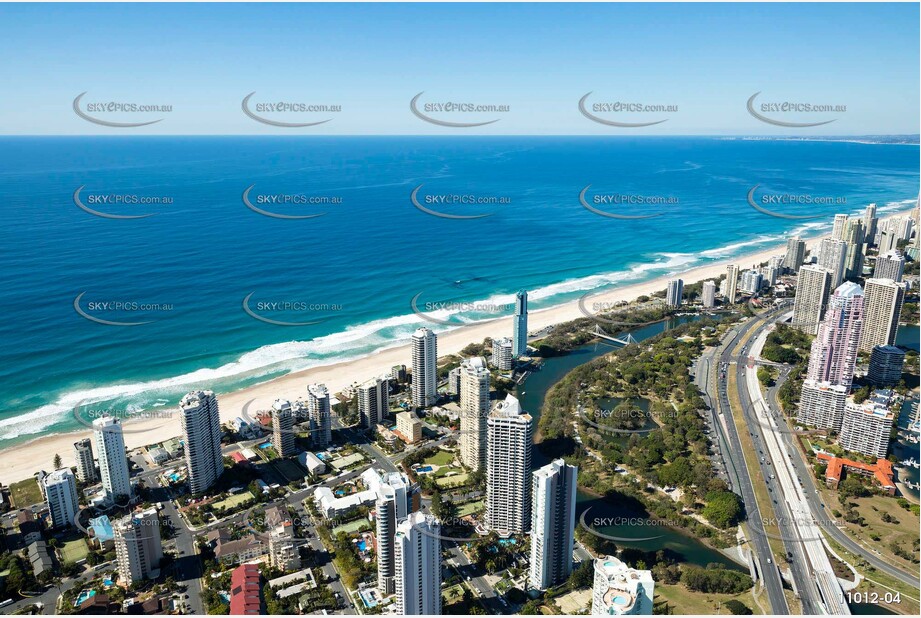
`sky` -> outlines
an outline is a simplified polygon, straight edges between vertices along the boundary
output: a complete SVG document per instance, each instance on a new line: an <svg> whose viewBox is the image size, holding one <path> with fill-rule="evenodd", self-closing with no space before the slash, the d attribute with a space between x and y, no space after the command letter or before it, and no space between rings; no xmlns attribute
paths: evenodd
<svg viewBox="0 0 921 618"><path fill-rule="evenodd" d="M509 135L847 135L914 134L919 132L919 9L918 3L731 4L634 4L0 4L0 83L4 84L0 134L57 135L239 134L244 135ZM259 106L277 101L341 107L340 111L279 113ZM507 111L447 112L424 106L446 102L507 106ZM86 91L77 107L92 118L118 122L161 121L142 127L108 127L78 116L73 99ZM785 102L830 105L831 112L794 112L760 105ZM108 102L172 106L161 112L108 112ZM248 108L261 119L298 123L329 121L308 127L278 127L255 120L242 111L242 99L253 91ZM813 127L785 127L754 118L745 104L756 91L755 111L770 119L796 123L835 122ZM642 127L611 126L588 118L579 110L579 99L591 92L584 105L595 118L622 123L666 122ZM468 127L443 126L417 117L409 103L421 91L416 110L436 121L491 124ZM612 110L602 104L622 102L663 107L643 112Z"/></svg>

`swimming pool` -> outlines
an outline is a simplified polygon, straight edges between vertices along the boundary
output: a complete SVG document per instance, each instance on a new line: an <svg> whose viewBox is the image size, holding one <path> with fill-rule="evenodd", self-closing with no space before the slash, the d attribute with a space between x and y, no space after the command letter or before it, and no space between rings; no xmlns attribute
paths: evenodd
<svg viewBox="0 0 921 618"><path fill-rule="evenodd" d="M271 448L272 445L271 442L266 442L266 443L259 445L258 448L262 449L266 449Z"/></svg>
<svg viewBox="0 0 921 618"><path fill-rule="evenodd" d="M433 468L430 466L422 466L424 467L419 467L416 472L423 473L427 473L431 472Z"/></svg>
<svg viewBox="0 0 921 618"><path fill-rule="evenodd" d="M365 541L364 540L360 540L357 544L359 551L363 552L366 551L367 545Z"/></svg>
<svg viewBox="0 0 921 618"><path fill-rule="evenodd" d="M79 606L87 600L95 596L97 592L94 590L82 590L78 596L75 602L75 607Z"/></svg>

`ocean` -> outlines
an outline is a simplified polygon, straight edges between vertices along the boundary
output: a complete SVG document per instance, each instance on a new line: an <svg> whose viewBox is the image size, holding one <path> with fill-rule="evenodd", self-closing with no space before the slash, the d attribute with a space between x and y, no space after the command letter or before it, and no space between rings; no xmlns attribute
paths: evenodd
<svg viewBox="0 0 921 618"><path fill-rule="evenodd" d="M81 428L71 413L76 405L127 412L173 405L195 387L229 391L312 366L346 360L405 343L414 329L426 324L438 332L472 321L508 315L517 289L528 289L531 310L571 301L590 290L634 283L772 246L790 234L817 235L827 231L836 212L857 213L874 201L884 213L907 208L919 193L918 146L818 141L780 141L713 138L469 137L0 137L0 205L5 223L0 230L2 319L0 449L47 434ZM812 220L793 220L765 215L748 204L747 193L757 184L759 195L799 195L800 203L771 203L767 208L787 214L823 216ZM593 212L580 202L580 193L585 189L586 205L601 212L655 217L622 220ZM802 203L806 195L828 197L824 204ZM414 306L438 322L427 321L412 311Z"/></svg>

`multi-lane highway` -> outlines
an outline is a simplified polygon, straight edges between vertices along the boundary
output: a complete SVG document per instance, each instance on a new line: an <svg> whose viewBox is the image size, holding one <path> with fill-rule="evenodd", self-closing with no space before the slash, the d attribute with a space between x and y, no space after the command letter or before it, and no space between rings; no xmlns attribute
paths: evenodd
<svg viewBox="0 0 921 618"><path fill-rule="evenodd" d="M728 468L727 472L735 491L741 496L746 507L749 528L752 532L751 542L754 548L754 558L756 569L766 590L772 613L777 614L789 614L790 610L784 593L782 579L771 551L767 536L764 530L765 515L773 517L772 513L762 514L755 498L754 483L763 481L751 477L744 458L743 450L731 409L727 389L726 370L732 358L733 351L757 322L752 318L731 331L723 338L718 366L712 368L717 378L707 378L707 383L712 386L708 391L712 404L715 400L717 412L714 424L719 427L718 431L726 430L722 438L729 447L723 456Z"/></svg>
<svg viewBox="0 0 921 618"><path fill-rule="evenodd" d="M775 508L780 520L788 520L788 528L795 535L782 539L798 545L802 552L810 578L799 581L798 588L801 598L811 597L821 603L824 613L837 615L850 614L845 597L825 549L822 533L811 513L788 450L779 439L779 423L762 396L755 359L759 358L768 333L768 328L763 327L756 330L750 352L750 361L737 364L740 374L740 391L744 393L743 406L748 407L746 417L756 422L767 448L766 457L770 457L773 463L770 478L778 481L782 498Z"/></svg>

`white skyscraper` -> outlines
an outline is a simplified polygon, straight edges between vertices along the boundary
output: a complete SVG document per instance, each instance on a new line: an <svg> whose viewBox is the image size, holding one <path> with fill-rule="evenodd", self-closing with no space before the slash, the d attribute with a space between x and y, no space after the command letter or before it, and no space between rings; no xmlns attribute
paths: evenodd
<svg viewBox="0 0 921 618"><path fill-rule="evenodd" d="M819 382L807 378L803 383L797 415L797 422L802 424L836 431L840 431L843 419L844 409L849 388L843 385L833 385L828 382Z"/></svg>
<svg viewBox="0 0 921 618"><path fill-rule="evenodd" d="M682 302L683 292L683 280L679 278L670 280L667 283L666 296L666 305L673 308L680 306Z"/></svg>
<svg viewBox="0 0 921 618"><path fill-rule="evenodd" d="M566 580L572 571L577 479L577 468L566 464L561 458L533 472L532 493L532 513L529 582L532 588L545 590Z"/></svg>
<svg viewBox="0 0 921 618"><path fill-rule="evenodd" d="M506 337L493 339L492 354L492 364L498 369L504 371L511 370L513 365L513 343L511 338Z"/></svg>
<svg viewBox="0 0 921 618"><path fill-rule="evenodd" d="M487 417L489 413L489 398L490 374L483 357L472 357L461 362L460 391L460 453L462 463L473 470L485 469L487 454Z"/></svg>
<svg viewBox="0 0 921 618"><path fill-rule="evenodd" d="M715 307L715 303L716 285L714 281L708 280L703 283L702 288L702 306L705 308L711 308Z"/></svg>
<svg viewBox="0 0 921 618"><path fill-rule="evenodd" d="M728 304L734 304L738 288L739 268L737 265L731 264L727 266L726 291L725 299Z"/></svg>
<svg viewBox="0 0 921 618"><path fill-rule="evenodd" d="M331 442L331 402L327 387L322 384L313 384L308 386L308 393L307 402L311 442L315 449L325 449Z"/></svg>
<svg viewBox="0 0 921 618"><path fill-rule="evenodd" d="M220 424L219 408L217 399L212 391L194 391L185 395L180 402L179 406L181 425L185 443L185 457L188 470L188 479L189 489L192 494L198 494L210 488L222 474L224 469L221 441L222 430Z"/></svg>
<svg viewBox="0 0 921 618"><path fill-rule="evenodd" d="M74 520L79 508L75 477L69 468L63 468L50 473L43 479L44 493L48 504L52 528L62 528L74 525Z"/></svg>
<svg viewBox="0 0 921 618"><path fill-rule="evenodd" d="M831 289L835 289L843 282L846 270L847 243L836 238L826 238L820 242L817 265L828 269L832 273L831 282Z"/></svg>
<svg viewBox="0 0 921 618"><path fill-rule="evenodd" d="M523 412L517 399L508 394L505 400L496 404L487 421L488 452L487 467L486 526L502 535L526 533L531 522L531 460L533 424L531 415Z"/></svg>
<svg viewBox="0 0 921 618"><path fill-rule="evenodd" d="M397 525L394 541L395 583L395 615L440 615L442 607L441 596L441 557L440 526L432 516L417 512L410 515Z"/></svg>
<svg viewBox="0 0 921 618"><path fill-rule="evenodd" d="M92 447L92 440L87 437L74 443L74 455L76 463L77 479L85 483L91 483L97 480L94 458Z"/></svg>
<svg viewBox="0 0 921 618"><path fill-rule="evenodd" d="M806 246L805 242L799 236L795 236L788 239L786 251L783 262L783 267L795 273L799 270L805 260Z"/></svg>
<svg viewBox="0 0 921 618"><path fill-rule="evenodd" d="M649 570L638 570L631 568L614 556L606 556L594 560L594 568L595 574L593 586L591 615L653 615L654 581Z"/></svg>
<svg viewBox="0 0 921 618"><path fill-rule="evenodd" d="M897 283L902 281L904 269L905 259L899 251L892 251L878 256L876 261L873 278L878 279L891 279Z"/></svg>
<svg viewBox="0 0 921 618"><path fill-rule="evenodd" d="M383 476L377 490L377 498L375 504L378 579L378 588L382 594L389 595L396 592L395 582L396 570L394 541L398 522L407 518L410 509L409 500L409 481L405 476L399 473L391 473Z"/></svg>
<svg viewBox="0 0 921 618"><path fill-rule="evenodd" d="M829 269L813 265L801 266L798 276L792 321L792 326L811 334L816 334L819 323L823 317L830 290L832 273Z"/></svg>
<svg viewBox="0 0 921 618"><path fill-rule="evenodd" d="M513 326L513 353L515 357L526 355L527 351L528 319L528 298L526 289L516 292L514 321Z"/></svg>
<svg viewBox="0 0 921 618"><path fill-rule="evenodd" d="M294 431L294 417L290 401L281 399L277 399L273 404L272 415L272 445L279 457L289 457L297 454Z"/></svg>
<svg viewBox="0 0 921 618"><path fill-rule="evenodd" d="M865 298L864 325L858 350L869 353L875 345L894 345L897 334L899 318L904 300L905 290L905 283L897 283L891 279L880 279L873 278L865 280Z"/></svg>
<svg viewBox="0 0 921 618"><path fill-rule="evenodd" d="M152 577L155 571L159 569L160 562L163 557L158 515L154 508L131 514L113 523L114 541L119 575L122 582L132 584Z"/></svg>
<svg viewBox="0 0 921 618"><path fill-rule="evenodd" d="M358 408L361 427L372 431L382 421L389 411L389 380L385 375L377 378L372 378L358 387Z"/></svg>
<svg viewBox="0 0 921 618"><path fill-rule="evenodd" d="M859 404L849 401L845 404L844 417L839 438L839 445L846 450L860 453L872 457L885 458L888 452L891 429L895 415L889 408L886 401L878 401L871 399Z"/></svg>
<svg viewBox="0 0 921 618"><path fill-rule="evenodd" d="M760 291L763 283L763 276L758 270L746 270L742 273L740 289L743 293L754 294Z"/></svg>
<svg viewBox="0 0 921 618"><path fill-rule="evenodd" d="M99 467L102 486L108 500L113 502L117 498L120 503L128 500L133 496L131 486L129 470L121 424L116 417L104 416L94 420L93 424L95 449L98 457Z"/></svg>
<svg viewBox="0 0 921 618"><path fill-rule="evenodd" d="M427 328L423 327L416 330L412 337L412 397L413 405L418 408L430 407L436 403L437 399L437 338L434 332Z"/></svg>
<svg viewBox="0 0 921 618"><path fill-rule="evenodd" d="M832 238L840 240L845 240L845 232L849 218L847 214L836 214L834 218Z"/></svg>

